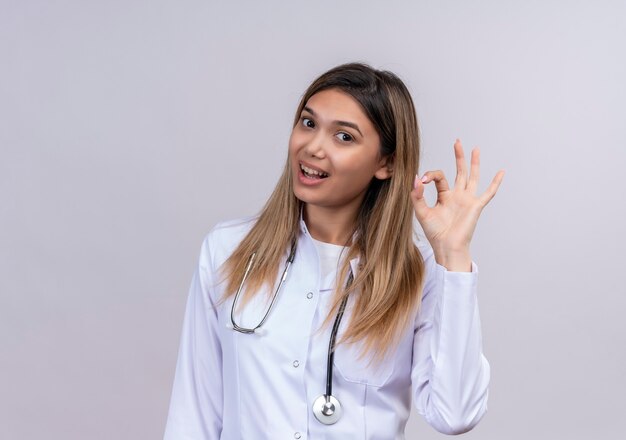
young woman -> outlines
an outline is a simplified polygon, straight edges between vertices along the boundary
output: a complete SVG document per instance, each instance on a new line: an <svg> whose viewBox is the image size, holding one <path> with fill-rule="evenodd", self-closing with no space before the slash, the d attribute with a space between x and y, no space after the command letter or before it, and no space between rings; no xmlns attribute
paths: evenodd
<svg viewBox="0 0 626 440"><path fill-rule="evenodd" d="M470 256L470 241L480 213L495 194L504 174L500 170L483 195L478 196L479 150L473 149L469 171L459 139L454 146L458 174L451 189L442 171L429 171L417 177L420 147L416 117L411 96L399 77L355 62L333 68L312 82L297 108L285 169L270 199L258 217L218 224L205 238L189 295L165 436L167 440L200 439L402 439L411 404L436 429L449 435L464 432L476 425L486 411L490 369L482 351L480 322L476 296L477 268ZM431 208L424 201L424 186L433 182L437 188L438 202ZM414 233L413 218L420 222L426 239Z"/></svg>

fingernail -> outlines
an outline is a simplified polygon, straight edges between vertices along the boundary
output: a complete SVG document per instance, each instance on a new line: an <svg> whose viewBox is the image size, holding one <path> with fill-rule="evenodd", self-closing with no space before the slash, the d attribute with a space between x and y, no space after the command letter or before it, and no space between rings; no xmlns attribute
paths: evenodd
<svg viewBox="0 0 626 440"><path fill-rule="evenodd" d="M428 179L429 178L425 175L424 175L421 180L421 181L425 183Z"/></svg>
<svg viewBox="0 0 626 440"><path fill-rule="evenodd" d="M414 189L417 188L419 182L419 178L417 174L416 175L414 181Z"/></svg>

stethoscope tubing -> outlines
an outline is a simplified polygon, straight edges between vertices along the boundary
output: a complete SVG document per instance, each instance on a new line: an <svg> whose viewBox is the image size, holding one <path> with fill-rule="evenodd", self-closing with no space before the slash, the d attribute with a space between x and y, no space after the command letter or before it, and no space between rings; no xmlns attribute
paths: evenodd
<svg viewBox="0 0 626 440"><path fill-rule="evenodd" d="M340 305L337 316L336 316L331 333L329 344L327 360L326 394L326 396L332 396L332 379L334 360L334 352L335 342L339 327L341 321L344 313L348 298L347 294L343 299ZM352 282L353 277L351 272L350 276L346 284L346 288L348 288Z"/></svg>

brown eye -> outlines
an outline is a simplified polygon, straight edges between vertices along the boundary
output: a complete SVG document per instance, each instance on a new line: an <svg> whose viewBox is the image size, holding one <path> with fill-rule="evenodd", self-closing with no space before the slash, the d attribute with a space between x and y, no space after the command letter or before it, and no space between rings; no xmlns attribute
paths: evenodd
<svg viewBox="0 0 626 440"><path fill-rule="evenodd" d="M353 137L349 134L344 132L341 132L336 135L341 141L345 142L349 142L353 141Z"/></svg>
<svg viewBox="0 0 626 440"><path fill-rule="evenodd" d="M302 118L302 125L303 125L308 128L314 128L315 126L314 122L310 119L305 117L306 118Z"/></svg>

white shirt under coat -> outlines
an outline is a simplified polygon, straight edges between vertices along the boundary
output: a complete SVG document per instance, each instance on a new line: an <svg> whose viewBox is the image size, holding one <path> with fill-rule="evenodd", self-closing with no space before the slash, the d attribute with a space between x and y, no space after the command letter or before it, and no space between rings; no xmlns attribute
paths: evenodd
<svg viewBox="0 0 626 440"><path fill-rule="evenodd" d="M462 433L474 427L486 411L490 368L482 352L481 332L477 296L477 267L472 261L472 272L451 272L435 262L432 249L425 238L416 242L425 262L426 276L421 306L414 319L414 325L406 329L396 350L388 355L380 368L367 368L367 359L357 360L359 346L337 345L334 359L333 394L341 403L344 413L335 425L322 425L311 412L312 402L325 391L326 366L331 325L316 334L328 312L335 276L334 272L321 279L318 251L302 220L296 256L279 296L264 326L265 335L243 334L229 328L232 298L214 307L223 294L224 283L218 283L218 269L248 232L254 220L246 219L217 224L202 243L198 266L190 287L164 440L361 439L403 439L412 400L416 409L434 429L449 434ZM255 328L266 309L267 296L261 292L236 315L237 325ZM339 338L349 322L353 301L349 301L339 331ZM357 272L358 258L350 262L353 272Z"/></svg>

